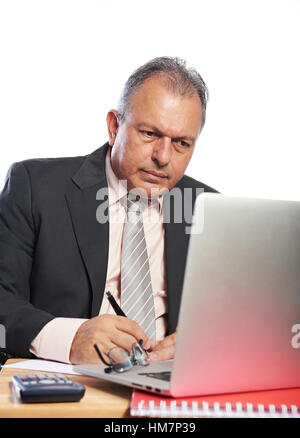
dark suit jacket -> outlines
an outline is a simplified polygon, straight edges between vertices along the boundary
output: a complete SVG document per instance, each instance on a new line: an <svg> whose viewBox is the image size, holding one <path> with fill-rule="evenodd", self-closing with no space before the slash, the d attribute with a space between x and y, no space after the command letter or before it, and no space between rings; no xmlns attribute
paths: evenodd
<svg viewBox="0 0 300 438"><path fill-rule="evenodd" d="M30 356L29 349L31 342L46 323L56 317L69 317L88 318L96 316L99 312L105 287L107 269L109 242L109 223L101 224L96 219L96 210L103 200L96 200L96 194L99 189L107 186L105 171L105 155L108 143L86 156L63 158L37 159L27 160L13 164L9 170L4 188L0 197L0 323L4 325L6 330L6 351L19 356ZM165 224L166 279L168 302L168 334L176 330L189 236L185 231L186 222L176 223L171 213L170 223ZM185 175L176 186L184 195L184 188L191 187L211 191L215 190ZM194 203L196 195L188 201Z"/></svg>

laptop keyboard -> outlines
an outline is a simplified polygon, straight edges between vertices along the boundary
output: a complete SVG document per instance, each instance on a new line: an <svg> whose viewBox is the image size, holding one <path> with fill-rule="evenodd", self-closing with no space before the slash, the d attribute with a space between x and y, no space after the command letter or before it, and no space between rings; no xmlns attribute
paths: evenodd
<svg viewBox="0 0 300 438"><path fill-rule="evenodd" d="M166 372L161 372L143 373L138 373L139 375L146 376L148 377L157 379L166 381L170 381L171 376L171 372L169 371L164 371Z"/></svg>

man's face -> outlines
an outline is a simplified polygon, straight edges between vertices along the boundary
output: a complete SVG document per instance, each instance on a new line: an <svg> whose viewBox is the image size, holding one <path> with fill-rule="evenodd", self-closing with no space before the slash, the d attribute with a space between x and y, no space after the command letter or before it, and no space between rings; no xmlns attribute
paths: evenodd
<svg viewBox="0 0 300 438"><path fill-rule="evenodd" d="M191 158L195 145L196 140L200 132L202 123L202 108L199 96L195 93L192 97L188 96L182 97L168 89L163 78L155 77L145 81L132 97L128 110L120 125L117 121L117 111L108 112L107 120L110 137L111 153L111 163L114 172L120 180L127 180L127 189L140 188L146 191L149 197L152 189L161 193L166 189L171 189L182 177Z"/></svg>

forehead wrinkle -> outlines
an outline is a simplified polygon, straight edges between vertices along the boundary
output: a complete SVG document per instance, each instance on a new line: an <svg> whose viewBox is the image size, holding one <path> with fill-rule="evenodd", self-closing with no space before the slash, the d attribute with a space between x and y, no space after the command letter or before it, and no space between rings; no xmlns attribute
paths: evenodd
<svg viewBox="0 0 300 438"><path fill-rule="evenodd" d="M200 114L202 118L202 109L200 99L196 93L191 97L184 96L174 93L167 88L165 81L151 78L143 83L132 97L129 114L128 112L129 119L137 125L143 123L154 127L162 133L173 138L185 138L189 137L196 138L199 132L185 132L187 126L191 125L191 115L189 110L185 111L182 103L193 100L199 102ZM192 119L195 117L196 124L197 113L193 112ZM197 109L194 110L198 113Z"/></svg>
<svg viewBox="0 0 300 438"><path fill-rule="evenodd" d="M159 101L155 106L147 107L145 111L142 109L136 113L139 127L143 124L149 127L153 127L161 133L173 138L177 138L190 137L195 138L199 132L195 132L191 125L191 114L183 109L177 98L174 102L167 101L166 104L161 106Z"/></svg>
<svg viewBox="0 0 300 438"><path fill-rule="evenodd" d="M157 101L154 106L147 106L144 100L141 107L137 106L136 111L137 126L143 126L155 129L157 131L172 138L189 137L193 136L194 133L190 132L185 132L189 119L188 113L178 106L178 97L172 102L169 100L162 103Z"/></svg>

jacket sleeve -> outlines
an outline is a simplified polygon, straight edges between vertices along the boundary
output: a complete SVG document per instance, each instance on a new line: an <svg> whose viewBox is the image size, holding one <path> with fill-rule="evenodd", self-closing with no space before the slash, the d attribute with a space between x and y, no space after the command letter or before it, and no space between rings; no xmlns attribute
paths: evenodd
<svg viewBox="0 0 300 438"><path fill-rule="evenodd" d="M1 347L8 353L23 357L30 356L29 349L31 342L44 326L55 316L36 308L30 302L30 278L34 254L36 234L32 212L31 188L29 175L24 165L20 162L12 165L8 172L3 190L0 195L0 323L4 334Z"/></svg>

